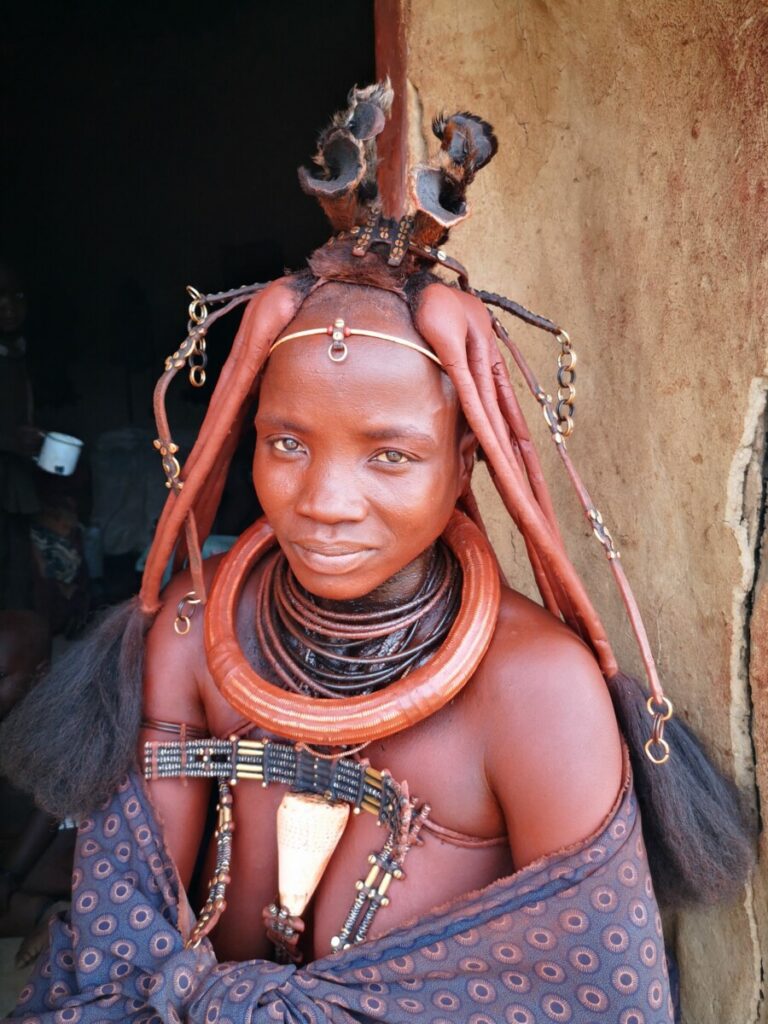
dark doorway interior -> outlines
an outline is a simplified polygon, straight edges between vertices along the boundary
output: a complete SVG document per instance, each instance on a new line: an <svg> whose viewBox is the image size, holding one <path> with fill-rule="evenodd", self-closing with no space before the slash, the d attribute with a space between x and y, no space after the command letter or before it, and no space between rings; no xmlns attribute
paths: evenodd
<svg viewBox="0 0 768 1024"><path fill-rule="evenodd" d="M35 425L85 439L87 473L103 433L120 429L152 430L151 390L164 358L184 338L188 284L210 291L279 276L284 267L296 268L328 234L323 215L298 187L295 168L311 159L316 133L343 104L350 85L374 79L373 3L368 0L336 0L331 4L297 0L127 3L76 0L5 4L0 33L2 112L0 243L2 258L18 268L29 308L24 330L35 399ZM180 379L174 388L170 409L174 430L191 432L201 417L211 386L197 392ZM209 345L214 379L239 317L212 330ZM82 523L89 523L92 481L87 479L78 498ZM125 554L126 568L134 564L135 541ZM131 567L124 587L135 584Z"/></svg>

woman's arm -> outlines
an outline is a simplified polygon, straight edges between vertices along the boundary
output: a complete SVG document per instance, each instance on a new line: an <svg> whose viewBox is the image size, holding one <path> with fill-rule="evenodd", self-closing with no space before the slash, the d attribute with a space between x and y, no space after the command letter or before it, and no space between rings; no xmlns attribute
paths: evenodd
<svg viewBox="0 0 768 1024"><path fill-rule="evenodd" d="M202 628L202 607L192 616L189 633L180 637L173 628L178 602L191 588L190 578L185 572L174 578L163 593L164 604L147 636L144 684L143 718L208 730L199 685L201 667L204 663ZM200 779L164 779L150 781L149 788L156 814L163 827L165 841L185 888L189 885L201 843L210 793L210 782ZM180 735L144 726L139 736L139 762L143 765L145 741L179 741Z"/></svg>
<svg viewBox="0 0 768 1024"><path fill-rule="evenodd" d="M619 734L607 686L589 649L567 629L537 609L524 641L516 640L508 660L494 651L495 677L486 688L486 767L489 783L503 811L515 867L522 867L545 855L568 847L598 830L612 808L621 784L622 758Z"/></svg>

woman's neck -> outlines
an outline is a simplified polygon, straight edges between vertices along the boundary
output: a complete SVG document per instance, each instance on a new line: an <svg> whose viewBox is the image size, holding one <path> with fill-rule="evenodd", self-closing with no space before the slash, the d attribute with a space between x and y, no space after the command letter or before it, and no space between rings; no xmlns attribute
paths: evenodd
<svg viewBox="0 0 768 1024"><path fill-rule="evenodd" d="M331 611L342 612L346 609L351 612L358 612L380 608L394 608L409 601L417 594L427 578L434 556L434 543L416 558L371 592L358 598L345 601L340 601L312 596L313 601L320 607Z"/></svg>

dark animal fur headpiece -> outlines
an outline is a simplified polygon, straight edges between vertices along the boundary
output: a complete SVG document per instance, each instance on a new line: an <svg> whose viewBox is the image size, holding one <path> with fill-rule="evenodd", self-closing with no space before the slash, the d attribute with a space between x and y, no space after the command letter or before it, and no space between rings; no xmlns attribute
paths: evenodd
<svg viewBox="0 0 768 1024"><path fill-rule="evenodd" d="M379 192L376 178L377 164L376 138L384 128L393 98L389 80L361 89L353 88L348 96L348 108L335 114L329 127L321 133L314 159L317 169L300 168L299 181L304 191L318 199L335 231L348 231L369 224L380 211ZM460 112L449 116L442 114L434 119L432 129L441 144L438 154L428 165L415 167L411 173L408 192L409 208L402 213L409 218L409 238L417 245L439 245L447 238L448 230L469 215L466 192L477 172L489 162L497 151L497 141L491 125L472 113Z"/></svg>

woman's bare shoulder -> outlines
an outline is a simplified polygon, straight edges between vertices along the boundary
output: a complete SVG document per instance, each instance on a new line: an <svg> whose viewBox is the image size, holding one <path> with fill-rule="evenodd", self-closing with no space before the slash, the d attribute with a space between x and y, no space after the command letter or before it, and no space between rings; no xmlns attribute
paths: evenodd
<svg viewBox="0 0 768 1024"><path fill-rule="evenodd" d="M145 655L144 682L144 704L145 716L161 720L203 725L202 714L201 685L205 677L205 654L203 636L203 607L187 605L180 610L189 614L189 630L185 633L175 629L181 601L193 591L191 576L187 570L174 575L161 594L162 605L148 633ZM222 556L215 556L204 561L204 574L206 586L210 586Z"/></svg>
<svg viewBox="0 0 768 1024"><path fill-rule="evenodd" d="M619 735L608 690L592 652L571 629L542 608L516 592L504 590L496 634L477 678L476 709L482 720L488 778L505 815L515 860L519 865L584 838L598 827L610 809L620 787L622 758Z"/></svg>

